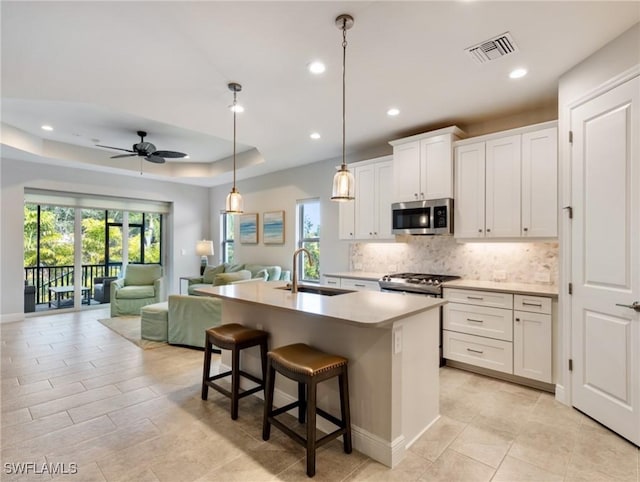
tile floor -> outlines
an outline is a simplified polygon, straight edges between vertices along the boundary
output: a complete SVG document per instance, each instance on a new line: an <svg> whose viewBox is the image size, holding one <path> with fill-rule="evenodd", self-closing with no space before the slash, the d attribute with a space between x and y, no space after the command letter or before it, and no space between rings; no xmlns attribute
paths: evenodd
<svg viewBox="0 0 640 482"><path fill-rule="evenodd" d="M79 470L76 474L54 475L55 480L112 481L306 480L303 449L274 429L270 442L261 441L261 402L251 397L241 401L240 418L234 423L228 416L228 400L211 390L208 403L200 400L202 351L168 346L144 351L95 321L109 316L105 309L93 310L77 313L40 316L21 322L0 325L1 343L1 480L45 480L53 478L48 474L15 475L13 462L35 463L40 473L45 462L61 471ZM411 447L403 462L391 470L356 452L345 456L336 440L318 452L316 480L347 481L374 480L421 481L515 481L598 480L639 481L639 449L578 412L555 402L552 395L458 370L441 368L441 419Z"/></svg>

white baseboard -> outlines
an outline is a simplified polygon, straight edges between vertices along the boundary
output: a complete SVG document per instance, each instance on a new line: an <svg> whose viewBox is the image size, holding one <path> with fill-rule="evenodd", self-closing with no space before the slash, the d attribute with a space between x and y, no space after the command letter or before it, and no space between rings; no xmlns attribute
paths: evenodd
<svg viewBox="0 0 640 482"><path fill-rule="evenodd" d="M555 398L557 401L566 405L569 405L569 400L567 399L567 395L564 386L562 385L557 384L556 387L555 394Z"/></svg>
<svg viewBox="0 0 640 482"><path fill-rule="evenodd" d="M403 435L390 442L386 441L378 436L352 424L352 443L354 449L389 467L394 467L404 458L407 446ZM296 397L291 395L276 388L274 391L274 399L273 403L274 407L280 407L297 401ZM335 425L321 417L317 417L317 427L326 433L336 430ZM241 378L241 388L245 389L255 385ZM220 372L230 370L229 366L221 363ZM292 409L288 413L297 418L297 409ZM253 395L262 400L264 399L262 392L258 392Z"/></svg>
<svg viewBox="0 0 640 482"><path fill-rule="evenodd" d="M438 416L421 431L410 441L406 444L406 448L408 449L409 448L428 430L442 417L439 413Z"/></svg>
<svg viewBox="0 0 640 482"><path fill-rule="evenodd" d="M25 319L25 314L23 313L11 313L9 314L4 314L0 315L0 324L20 321L24 321Z"/></svg>

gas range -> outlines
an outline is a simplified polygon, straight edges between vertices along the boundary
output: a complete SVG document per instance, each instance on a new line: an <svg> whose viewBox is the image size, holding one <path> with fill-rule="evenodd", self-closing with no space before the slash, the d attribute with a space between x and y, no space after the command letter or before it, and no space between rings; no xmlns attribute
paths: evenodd
<svg viewBox="0 0 640 482"><path fill-rule="evenodd" d="M397 273L383 276L379 281L380 289L388 291L394 291L409 292L439 297L442 297L442 283L461 278L458 276L442 275L415 273Z"/></svg>

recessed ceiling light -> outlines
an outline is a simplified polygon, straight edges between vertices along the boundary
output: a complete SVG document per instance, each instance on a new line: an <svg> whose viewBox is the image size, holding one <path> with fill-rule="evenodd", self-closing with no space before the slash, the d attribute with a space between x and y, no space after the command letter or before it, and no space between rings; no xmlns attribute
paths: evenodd
<svg viewBox="0 0 640 482"><path fill-rule="evenodd" d="M399 115L400 112L399 109L395 108L391 108L387 111L387 115L390 116L395 116Z"/></svg>
<svg viewBox="0 0 640 482"><path fill-rule="evenodd" d="M311 63L310 63L308 67L308 69L311 73L315 74L319 74L324 73L326 69L325 64L319 61L315 61Z"/></svg>
<svg viewBox="0 0 640 482"><path fill-rule="evenodd" d="M315 132L310 134L310 138L316 140L321 138L321 135L319 133Z"/></svg>
<svg viewBox="0 0 640 482"><path fill-rule="evenodd" d="M518 68L510 72L509 76L511 79L515 79L523 77L527 74L527 70L523 68Z"/></svg>
<svg viewBox="0 0 640 482"><path fill-rule="evenodd" d="M52 126L48 125L43 125L42 124L41 129L47 131L52 131L54 130Z"/></svg>
<svg viewBox="0 0 640 482"><path fill-rule="evenodd" d="M229 107L232 112L240 113L244 112L244 108L242 105L238 104L237 103L234 107L233 105Z"/></svg>

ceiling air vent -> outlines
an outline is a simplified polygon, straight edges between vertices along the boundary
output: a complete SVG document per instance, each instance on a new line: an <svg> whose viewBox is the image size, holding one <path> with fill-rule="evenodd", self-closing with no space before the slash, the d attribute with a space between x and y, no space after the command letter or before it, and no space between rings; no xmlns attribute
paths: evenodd
<svg viewBox="0 0 640 482"><path fill-rule="evenodd" d="M465 50L473 59L476 63L481 64L494 60L517 51L518 49L514 41L508 31L491 39L482 42L466 49Z"/></svg>

